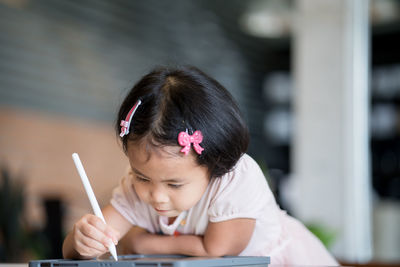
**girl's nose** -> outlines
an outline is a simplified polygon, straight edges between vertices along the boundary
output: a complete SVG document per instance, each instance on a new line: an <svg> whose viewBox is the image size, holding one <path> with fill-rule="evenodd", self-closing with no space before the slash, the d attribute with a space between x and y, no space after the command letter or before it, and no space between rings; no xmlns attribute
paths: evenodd
<svg viewBox="0 0 400 267"><path fill-rule="evenodd" d="M167 192L160 187L162 186L154 186L151 191L151 197L154 203L164 203L168 202L168 196Z"/></svg>

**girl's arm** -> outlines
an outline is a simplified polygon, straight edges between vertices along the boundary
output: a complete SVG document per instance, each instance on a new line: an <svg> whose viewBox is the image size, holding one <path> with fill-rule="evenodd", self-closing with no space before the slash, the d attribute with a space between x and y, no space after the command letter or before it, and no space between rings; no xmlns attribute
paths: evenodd
<svg viewBox="0 0 400 267"><path fill-rule="evenodd" d="M117 211L116 211L110 204L103 209L103 215L107 224L104 224L100 218L92 214L87 214L75 223L73 230L65 238L62 249L64 258L81 259L93 258L101 255L108 251L107 245L111 240L115 243L129 230L132 225Z"/></svg>
<svg viewBox="0 0 400 267"><path fill-rule="evenodd" d="M136 253L149 254L181 254L195 256L214 256L237 255L246 248L254 230L255 224L255 219L240 218L216 223L209 223L206 232L204 236L188 235L171 236L157 235L147 233L137 234L132 242L132 248Z"/></svg>

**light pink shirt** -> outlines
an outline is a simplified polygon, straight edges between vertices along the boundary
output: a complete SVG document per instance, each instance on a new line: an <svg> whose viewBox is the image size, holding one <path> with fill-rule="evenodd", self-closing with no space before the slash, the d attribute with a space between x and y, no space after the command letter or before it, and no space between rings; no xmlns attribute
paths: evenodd
<svg viewBox="0 0 400 267"><path fill-rule="evenodd" d="M251 218L256 220L255 228L247 247L239 254L243 256L271 256L271 264L323 265L338 265L316 237L312 235L302 224L282 211L277 204L264 176L257 163L245 153L237 163L232 171L220 177L211 180L204 194L198 203L189 210L181 213L172 225L168 225L167 218L158 215L152 207L139 199L132 185L132 172L129 168L127 173L122 179L120 185L114 189L111 204L131 223L146 229L152 233L161 233L171 235L176 231L182 234L204 235L208 222L219 222L237 218Z"/></svg>

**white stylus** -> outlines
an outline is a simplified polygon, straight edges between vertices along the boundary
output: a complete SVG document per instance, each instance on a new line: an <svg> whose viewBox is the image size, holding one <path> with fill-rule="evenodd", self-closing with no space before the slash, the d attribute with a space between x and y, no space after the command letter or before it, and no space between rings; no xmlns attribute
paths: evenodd
<svg viewBox="0 0 400 267"><path fill-rule="evenodd" d="M74 162L81 179L84 187L87 194L95 215L102 219L103 222L106 223L100 208L93 191L85 171L81 162L78 154L73 152L72 157ZM108 247L109 250L111 254L116 261L118 261L117 256L116 248L114 244L114 243L111 242Z"/></svg>

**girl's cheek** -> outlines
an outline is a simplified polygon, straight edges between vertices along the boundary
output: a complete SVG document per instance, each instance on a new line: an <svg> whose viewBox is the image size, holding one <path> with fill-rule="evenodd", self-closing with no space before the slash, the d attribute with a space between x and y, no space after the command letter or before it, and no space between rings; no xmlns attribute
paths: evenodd
<svg viewBox="0 0 400 267"><path fill-rule="evenodd" d="M145 196L144 191L145 191L140 185L136 184L137 185L133 184L132 183L132 188L136 193L139 197L140 199L145 200L143 199Z"/></svg>
<svg viewBox="0 0 400 267"><path fill-rule="evenodd" d="M137 190L137 194L140 199L145 202L148 203L150 202L150 191L148 187L144 186L139 186Z"/></svg>

